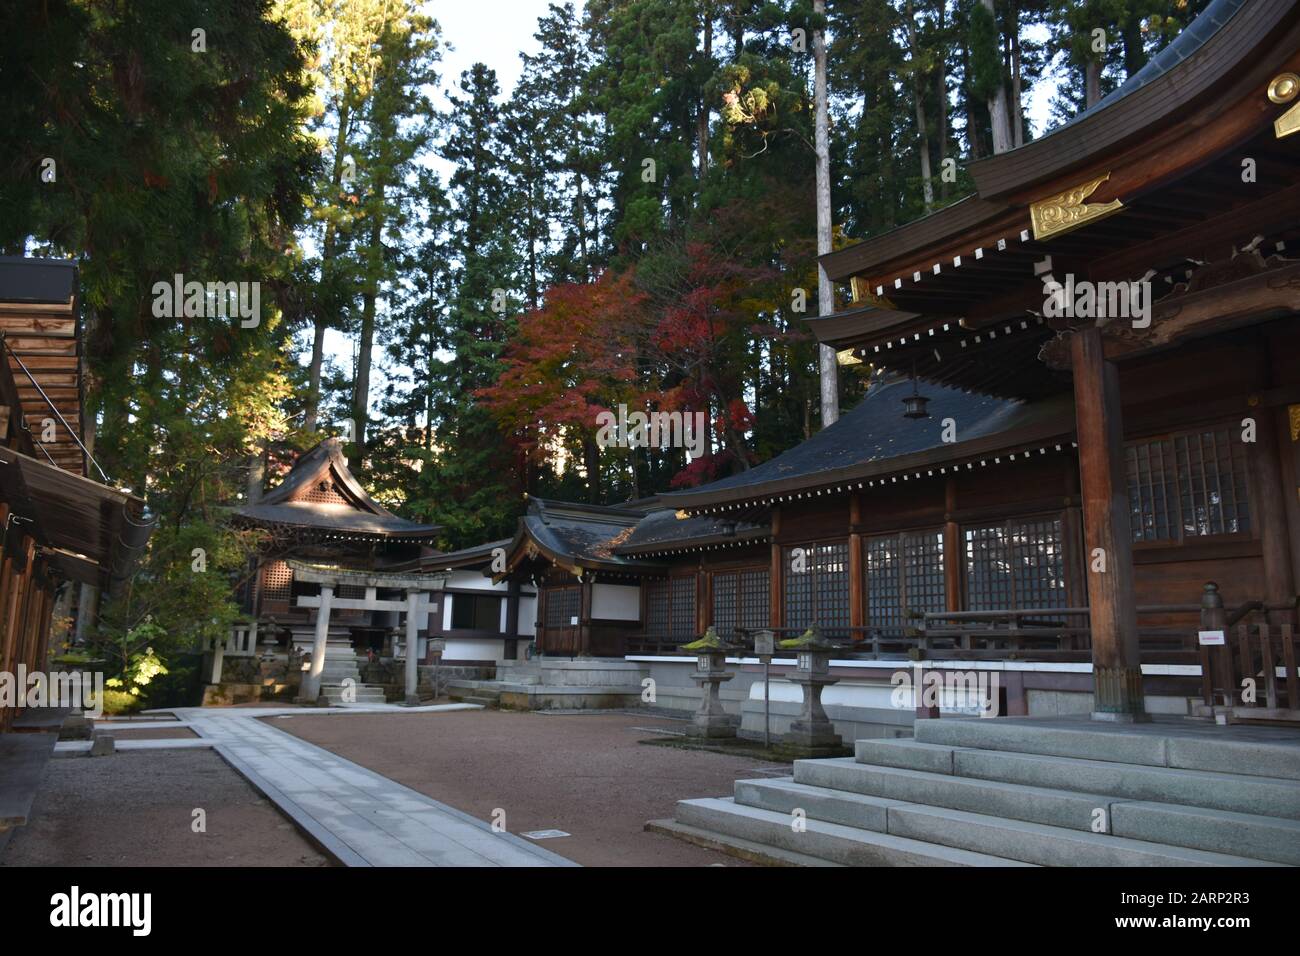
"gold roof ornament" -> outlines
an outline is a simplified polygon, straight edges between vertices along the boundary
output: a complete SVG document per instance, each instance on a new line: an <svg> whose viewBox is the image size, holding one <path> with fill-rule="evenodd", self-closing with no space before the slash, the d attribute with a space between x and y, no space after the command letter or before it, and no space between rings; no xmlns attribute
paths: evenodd
<svg viewBox="0 0 1300 956"><path fill-rule="evenodd" d="M1101 176L1030 204L1031 221L1035 240L1043 240L1067 233L1087 224L1109 216L1120 210L1123 206L1119 198L1107 203L1090 204L1083 201L1111 176L1108 172Z"/></svg>
<svg viewBox="0 0 1300 956"><path fill-rule="evenodd" d="M1300 93L1300 75L1288 72L1277 75L1269 84L1267 94L1270 101L1280 105L1292 102ZM1295 104L1274 120L1275 137L1280 139L1300 130L1300 102Z"/></svg>

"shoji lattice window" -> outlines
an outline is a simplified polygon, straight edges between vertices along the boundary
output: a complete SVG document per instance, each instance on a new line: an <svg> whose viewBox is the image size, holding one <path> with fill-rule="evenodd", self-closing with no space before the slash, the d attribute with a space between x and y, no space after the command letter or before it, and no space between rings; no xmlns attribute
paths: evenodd
<svg viewBox="0 0 1300 956"><path fill-rule="evenodd" d="M694 575L677 576L670 579L670 599L669 636L675 640L689 640L695 636L696 624L696 580Z"/></svg>
<svg viewBox="0 0 1300 956"><path fill-rule="evenodd" d="M1015 608L1054 608L1067 606L1064 557L1060 520L1051 518L1014 520L998 525L964 529L965 547L966 604L968 610L1003 610Z"/></svg>
<svg viewBox="0 0 1300 956"><path fill-rule="evenodd" d="M546 589L546 603L545 626L549 628L558 628L571 626L580 613L580 588L576 586L555 587Z"/></svg>
<svg viewBox="0 0 1300 956"><path fill-rule="evenodd" d="M946 610L943 537L942 530L873 537L866 539L865 582L866 605L865 612L867 626L886 634L897 635L910 625L907 612L934 612Z"/></svg>
<svg viewBox="0 0 1300 956"><path fill-rule="evenodd" d="M1133 537L1135 541L1180 541L1184 538L1250 532L1248 478L1245 447L1233 428L1224 428L1191 431L1126 446L1126 459Z"/></svg>
<svg viewBox="0 0 1300 956"><path fill-rule="evenodd" d="M734 635L738 627L747 629L768 627L770 623L769 611L770 601L768 568L730 572L718 572L713 575L713 625L720 636L727 638Z"/></svg>
<svg viewBox="0 0 1300 956"><path fill-rule="evenodd" d="M739 585L740 591L740 606L738 614L740 626L747 628L764 628L770 626L770 572L768 568L741 572Z"/></svg>
<svg viewBox="0 0 1300 956"><path fill-rule="evenodd" d="M738 577L737 573L715 573L712 577L712 623L718 634L725 639L735 635L737 613Z"/></svg>
<svg viewBox="0 0 1300 956"><path fill-rule="evenodd" d="M783 549L785 580L785 627L803 629L816 622L827 638L844 639L848 637L849 606L848 543L811 544Z"/></svg>
<svg viewBox="0 0 1300 956"><path fill-rule="evenodd" d="M645 580L643 586L646 596L645 629L648 636L656 638L666 638L669 633L669 583L667 579Z"/></svg>

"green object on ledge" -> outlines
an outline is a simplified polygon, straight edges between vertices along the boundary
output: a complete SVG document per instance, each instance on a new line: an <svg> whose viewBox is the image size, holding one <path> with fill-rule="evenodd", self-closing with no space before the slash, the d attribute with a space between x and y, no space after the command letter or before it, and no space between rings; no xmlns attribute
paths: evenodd
<svg viewBox="0 0 1300 956"><path fill-rule="evenodd" d="M807 629L802 636L780 641L777 646L783 650L810 651L829 651L834 649L835 645L824 639L818 626L814 624Z"/></svg>
<svg viewBox="0 0 1300 956"><path fill-rule="evenodd" d="M702 637L695 641L682 646L681 650L695 653L712 651L719 652L724 652L738 649L738 646L723 641L719 636L714 627L710 626Z"/></svg>

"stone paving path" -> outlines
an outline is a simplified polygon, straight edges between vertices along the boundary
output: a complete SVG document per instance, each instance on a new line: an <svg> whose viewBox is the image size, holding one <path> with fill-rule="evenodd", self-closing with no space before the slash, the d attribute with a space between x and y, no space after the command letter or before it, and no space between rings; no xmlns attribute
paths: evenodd
<svg viewBox="0 0 1300 956"><path fill-rule="evenodd" d="M183 724L208 741L233 766L342 863L353 866L572 866L576 864L509 832L495 833L488 824L276 728L257 717L304 713L302 709L268 708L182 708L172 711ZM322 713L396 712L413 713L465 708L459 704L408 708L375 705L326 710Z"/></svg>

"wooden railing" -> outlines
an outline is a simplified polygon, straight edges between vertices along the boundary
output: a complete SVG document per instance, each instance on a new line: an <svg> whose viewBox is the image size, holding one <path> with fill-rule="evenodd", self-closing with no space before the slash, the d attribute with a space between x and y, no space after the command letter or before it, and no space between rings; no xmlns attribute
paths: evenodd
<svg viewBox="0 0 1300 956"><path fill-rule="evenodd" d="M1294 614L1294 606L1266 607L1259 602L1251 602L1231 613L1225 609L1216 585L1209 583L1204 588L1201 615L1201 630L1203 637L1222 640L1222 644L1202 643L1199 649L1202 678L1203 713L1224 722L1235 720L1256 720L1300 722L1300 676L1297 672L1296 628L1288 621L1275 624L1266 621L1252 622L1244 620L1250 613L1266 611L1280 612L1284 618Z"/></svg>
<svg viewBox="0 0 1300 956"><path fill-rule="evenodd" d="M222 649L225 656L238 657L255 657L258 637L258 626L257 621L252 622L236 622L225 636ZM204 642L203 651L213 651L216 643L215 639L208 639Z"/></svg>

